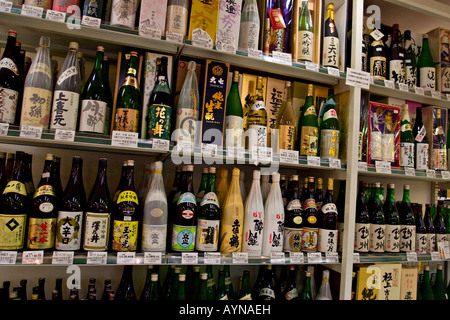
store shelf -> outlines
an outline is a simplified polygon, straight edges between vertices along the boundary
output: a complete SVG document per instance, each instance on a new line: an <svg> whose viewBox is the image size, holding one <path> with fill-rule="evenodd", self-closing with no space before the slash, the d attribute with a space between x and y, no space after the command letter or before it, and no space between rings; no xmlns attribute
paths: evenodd
<svg viewBox="0 0 450 320"><path fill-rule="evenodd" d="M359 256L360 263L368 264L377 263L394 263L417 262L432 262L449 261L450 259L445 259L432 257L432 255L428 254L416 254L417 261L411 260L406 253L360 253Z"/></svg>
<svg viewBox="0 0 450 320"><path fill-rule="evenodd" d="M401 179L421 181L436 182L449 182L449 179L444 179L440 171L435 171L435 177L427 176L427 173L424 171L415 171L415 175L406 174L404 169L391 169L391 173L383 173L377 172L375 167L367 167L367 171L363 170L359 170L358 173L359 177L370 176L382 178L387 178L392 181L396 179Z"/></svg>

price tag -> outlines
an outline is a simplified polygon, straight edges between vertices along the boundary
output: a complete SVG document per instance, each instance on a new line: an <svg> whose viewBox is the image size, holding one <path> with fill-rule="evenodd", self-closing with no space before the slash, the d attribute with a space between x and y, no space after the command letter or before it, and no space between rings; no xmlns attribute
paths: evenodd
<svg viewBox="0 0 450 320"><path fill-rule="evenodd" d="M235 264L248 264L248 253L246 252L233 252L232 255L232 263Z"/></svg>
<svg viewBox="0 0 450 320"><path fill-rule="evenodd" d="M353 255L353 263L355 264L359 264L360 262L360 256L359 252L354 252Z"/></svg>
<svg viewBox="0 0 450 320"><path fill-rule="evenodd" d="M351 86L363 88L368 90L370 87L370 73L350 68L347 68L346 79L346 84Z"/></svg>
<svg viewBox="0 0 450 320"><path fill-rule="evenodd" d="M221 262L221 256L220 252L205 252L204 255L204 264L220 264Z"/></svg>
<svg viewBox="0 0 450 320"><path fill-rule="evenodd" d="M360 162L362 161L358 162L358 171L366 171L368 170L367 163L365 162Z"/></svg>
<svg viewBox="0 0 450 320"><path fill-rule="evenodd" d="M258 158L259 162L265 163L269 163L273 161L273 159L272 148L268 147L258 147Z"/></svg>
<svg viewBox="0 0 450 320"><path fill-rule="evenodd" d="M113 131L111 144L112 146L129 147L137 148L138 144L138 133L136 132L115 131L114 131Z"/></svg>
<svg viewBox="0 0 450 320"><path fill-rule="evenodd" d="M183 44L184 40L184 35L180 33L170 32L166 32L166 40L169 41L181 44Z"/></svg>
<svg viewBox="0 0 450 320"><path fill-rule="evenodd" d="M152 149L159 150L168 151L170 148L170 142L169 140L161 139L157 139L153 138L152 143Z"/></svg>
<svg viewBox="0 0 450 320"><path fill-rule="evenodd" d="M398 83L399 89L402 91L409 92L409 88L407 84L403 83Z"/></svg>
<svg viewBox="0 0 450 320"><path fill-rule="evenodd" d="M334 168L341 169L341 160L339 159L330 158L329 161L329 167Z"/></svg>
<svg viewBox="0 0 450 320"><path fill-rule="evenodd" d="M17 251L0 251L0 264L4 265L5 264L14 264L16 263L17 255Z"/></svg>
<svg viewBox="0 0 450 320"><path fill-rule="evenodd" d="M43 263L44 251L42 250L38 250L40 251L23 251L22 258L22 264L41 264Z"/></svg>
<svg viewBox="0 0 450 320"><path fill-rule="evenodd" d="M81 23L82 25L90 27L99 29L101 24L101 19L99 18L92 17L85 15L82 17L82 21Z"/></svg>
<svg viewBox="0 0 450 320"><path fill-rule="evenodd" d="M52 264L73 264L74 252L72 251L54 251L53 253L52 260Z"/></svg>
<svg viewBox="0 0 450 320"><path fill-rule="evenodd" d="M300 163L299 162L299 151L295 150L292 150L280 149L280 162L296 164Z"/></svg>
<svg viewBox="0 0 450 320"><path fill-rule="evenodd" d="M198 264L198 253L196 252L183 252L182 255L182 264Z"/></svg>
<svg viewBox="0 0 450 320"><path fill-rule="evenodd" d="M448 92L446 95L446 98L449 102L450 100L450 95Z"/></svg>
<svg viewBox="0 0 450 320"><path fill-rule="evenodd" d="M27 16L35 17L38 18L42 18L43 14L43 8L25 4L23 4L22 7L21 14Z"/></svg>
<svg viewBox="0 0 450 320"><path fill-rule="evenodd" d="M8 1L0 0L0 12L5 12L10 13L12 8L13 3L10 1Z"/></svg>
<svg viewBox="0 0 450 320"><path fill-rule="evenodd" d="M55 133L54 140L63 141L68 141L73 142L75 137L75 131L71 130L56 129Z"/></svg>
<svg viewBox="0 0 450 320"><path fill-rule="evenodd" d="M431 95L432 97L437 99L441 99L441 93L438 91L434 91L436 90L432 91L431 90Z"/></svg>
<svg viewBox="0 0 450 320"><path fill-rule="evenodd" d="M384 35L380 30L376 29L375 30L370 33L370 34L374 40L378 41L379 40L382 38L383 38Z"/></svg>
<svg viewBox="0 0 450 320"><path fill-rule="evenodd" d="M107 252L102 252L88 251L87 258L87 264L99 265L103 264L107 264Z"/></svg>
<svg viewBox="0 0 450 320"><path fill-rule="evenodd" d="M432 169L427 169L426 172L426 176L429 178L436 178L436 171Z"/></svg>
<svg viewBox="0 0 450 320"><path fill-rule="evenodd" d="M274 51L272 52L273 61L277 63L288 65L292 66L292 55L289 53Z"/></svg>
<svg viewBox="0 0 450 320"><path fill-rule="evenodd" d="M450 246L450 241L449 241L444 240L437 243L438 251L441 258L442 259L449 259L450 257L450 251L449 244Z"/></svg>
<svg viewBox="0 0 450 320"><path fill-rule="evenodd" d="M262 60L263 58L262 51L257 49L249 48L248 51L248 56L256 59Z"/></svg>
<svg viewBox="0 0 450 320"><path fill-rule="evenodd" d="M431 252L431 259L432 261L441 260L441 258L439 252L440 251L435 251Z"/></svg>
<svg viewBox="0 0 450 320"><path fill-rule="evenodd" d="M285 263L285 256L284 252L270 252L270 259L271 263Z"/></svg>
<svg viewBox="0 0 450 320"><path fill-rule="evenodd" d="M143 25L140 25L139 30L139 36L147 37L147 38L160 40L162 36L162 31L158 28L159 29L155 29L144 27L141 26Z"/></svg>
<svg viewBox="0 0 450 320"><path fill-rule="evenodd" d="M406 255L407 261L410 262L416 262L417 260L417 253L415 252L407 252Z"/></svg>
<svg viewBox="0 0 450 320"><path fill-rule="evenodd" d="M335 76L340 77L340 70L337 68L331 67L327 67L327 71L329 75L331 75Z"/></svg>
<svg viewBox="0 0 450 320"><path fill-rule="evenodd" d="M318 64L313 62L307 61L306 60L305 65L307 70L309 70L319 72L319 68Z"/></svg>
<svg viewBox="0 0 450 320"><path fill-rule="evenodd" d="M192 153L193 151L193 144L192 142L184 141L178 141L175 147L175 150L179 152L188 153Z"/></svg>
<svg viewBox="0 0 450 320"><path fill-rule="evenodd" d="M293 264L300 264L304 263L304 253L302 252L291 252L289 253L290 263Z"/></svg>
<svg viewBox="0 0 450 320"><path fill-rule="evenodd" d="M339 256L337 252L326 252L325 255L326 262L333 263L339 263Z"/></svg>
<svg viewBox="0 0 450 320"><path fill-rule="evenodd" d="M415 169L412 167L406 167L404 168L405 172L405 175L411 176L415 176Z"/></svg>
<svg viewBox="0 0 450 320"><path fill-rule="evenodd" d="M136 262L135 258L136 258L135 254L137 253L133 252L117 252L117 259L116 264L135 264Z"/></svg>
<svg viewBox="0 0 450 320"><path fill-rule="evenodd" d="M384 80L384 83L385 87L393 89L395 89L395 83L391 80Z"/></svg>
<svg viewBox="0 0 450 320"><path fill-rule="evenodd" d="M321 263L322 261L322 256L321 252L309 252L308 251L307 256L308 263Z"/></svg>
<svg viewBox="0 0 450 320"><path fill-rule="evenodd" d="M375 161L376 171L378 173L391 173L391 163L387 161Z"/></svg>
<svg viewBox="0 0 450 320"><path fill-rule="evenodd" d="M217 156L217 145L212 143L207 144L203 143L202 144L202 154L204 154L206 156Z"/></svg>
<svg viewBox="0 0 450 320"><path fill-rule="evenodd" d="M162 263L162 253L160 252L145 252L144 255L144 264L155 265L163 264Z"/></svg>
<svg viewBox="0 0 450 320"><path fill-rule="evenodd" d="M424 95L424 89L420 87L415 87L414 89L416 94Z"/></svg>
<svg viewBox="0 0 450 320"><path fill-rule="evenodd" d="M320 157L316 156L307 156L307 164L311 166L320 166Z"/></svg>
<svg viewBox="0 0 450 320"><path fill-rule="evenodd" d="M42 127L30 126L26 125L22 125L20 128L20 137L26 138L39 139L41 138L42 134Z"/></svg>
<svg viewBox="0 0 450 320"><path fill-rule="evenodd" d="M243 158L244 158L244 149L241 147L228 147L227 150L227 156L230 157L238 159Z"/></svg>
<svg viewBox="0 0 450 320"><path fill-rule="evenodd" d="M448 171L441 171L441 175L442 179L450 179L450 172Z"/></svg>
<svg viewBox="0 0 450 320"><path fill-rule="evenodd" d="M46 14L45 19L64 23L65 21L66 16L66 12L57 11L48 9L46 12Z"/></svg>
<svg viewBox="0 0 450 320"><path fill-rule="evenodd" d="M9 124L7 123L0 123L0 136L7 136L9 129Z"/></svg>

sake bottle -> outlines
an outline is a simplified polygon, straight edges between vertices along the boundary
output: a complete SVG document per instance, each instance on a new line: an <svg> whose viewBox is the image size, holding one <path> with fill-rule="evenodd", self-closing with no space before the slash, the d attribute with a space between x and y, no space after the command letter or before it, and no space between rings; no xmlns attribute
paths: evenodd
<svg viewBox="0 0 450 320"><path fill-rule="evenodd" d="M374 194L369 203L370 228L369 239L369 252L384 252L385 242L385 219L382 200L380 196L381 188L379 182L375 182L375 187Z"/></svg>
<svg viewBox="0 0 450 320"><path fill-rule="evenodd" d="M293 108L293 89L290 81L286 81L285 86L285 93L283 101L277 116L275 129L278 129L278 148L274 147L274 139L272 134L272 147L277 151L277 149L294 150L295 145L296 131L296 119L295 112Z"/></svg>
<svg viewBox="0 0 450 320"><path fill-rule="evenodd" d="M423 218L426 231L427 239L427 245L426 254L430 254L435 251L436 245L436 233L435 228L432 217L431 208L432 207L430 204L426 204L425 207L425 211L424 218Z"/></svg>
<svg viewBox="0 0 450 320"><path fill-rule="evenodd" d="M449 241L450 235L446 233L446 227L444 223L444 220L442 212L442 207L444 207L440 204L438 204L436 208L436 213L433 222L435 228L436 236L436 251L439 251L439 243Z"/></svg>
<svg viewBox="0 0 450 320"><path fill-rule="evenodd" d="M370 57L369 61L370 66L368 71L374 80L385 80L387 76L387 49L384 43L382 38L378 39L374 38L371 34L369 55Z"/></svg>
<svg viewBox="0 0 450 320"><path fill-rule="evenodd" d="M227 99L225 121L225 141L224 145L228 148L235 148L243 146L242 139L243 141L243 110L241 101L239 93L239 72L234 70L233 80Z"/></svg>
<svg viewBox="0 0 450 320"><path fill-rule="evenodd" d="M332 296L329 281L330 274L329 270L324 270L322 276L322 282L315 300L332 300Z"/></svg>
<svg viewBox="0 0 450 320"><path fill-rule="evenodd" d="M204 195L208 184L209 176L209 171L208 167L204 167L202 170L202 175L200 185L198 191L196 195L196 199L197 205L200 205L200 203Z"/></svg>
<svg viewBox="0 0 450 320"><path fill-rule="evenodd" d="M314 105L313 88L313 84L308 84L308 90L306 100L301 113L299 125L300 128L298 132L297 144L299 145L300 155L307 156L317 156L318 150L319 135L317 113Z"/></svg>
<svg viewBox="0 0 450 320"><path fill-rule="evenodd" d="M409 88L414 88L417 84L417 63L415 53L413 49L411 37L411 31L406 29L404 33L405 51L405 82Z"/></svg>
<svg viewBox="0 0 450 320"><path fill-rule="evenodd" d="M239 180L240 170L237 168L233 168L231 183L226 197L224 202L220 226L220 253L241 252L242 243L244 215L244 207L240 191Z"/></svg>
<svg viewBox="0 0 450 320"><path fill-rule="evenodd" d="M329 2L326 9L326 16L324 24L324 33L322 55L322 63L323 67L330 67L339 68L339 59L340 61L339 52L339 39L337 29L335 23L335 19L334 4Z"/></svg>
<svg viewBox="0 0 450 320"><path fill-rule="evenodd" d="M177 34L182 35L183 39L185 37L187 30L188 17L189 7L189 0L169 0L167 6L167 13L165 29L167 34Z"/></svg>
<svg viewBox="0 0 450 320"><path fill-rule="evenodd" d="M364 182L360 181L359 184L359 188L356 203L355 229L354 252L369 252L369 244L370 224L369 213L365 195L365 191Z"/></svg>
<svg viewBox="0 0 450 320"><path fill-rule="evenodd" d="M113 99L112 94L111 87L109 81L109 72L110 66L109 59L107 55L103 55L102 65L102 69L103 79L105 79L104 83L106 95L106 99L107 103L106 105L105 120L105 124L103 134L108 135L110 135L112 118Z"/></svg>
<svg viewBox="0 0 450 320"><path fill-rule="evenodd" d="M422 107L416 107L416 117L415 122L413 127L414 147L414 162L416 170L427 170L429 161L429 147L427 134L426 129L423 123L422 116ZM450 137L450 135L447 136Z"/></svg>
<svg viewBox="0 0 450 320"><path fill-rule="evenodd" d="M416 237L415 232L415 224L414 215L412 211L410 200L410 186L405 183L403 194L400 213L400 222L401 226L400 233L401 234L400 241L400 252L415 252L415 241Z"/></svg>
<svg viewBox="0 0 450 320"><path fill-rule="evenodd" d="M409 113L408 104L403 104L401 110L401 121L400 144L400 166L405 167L410 167L414 168L414 154L415 156L414 147L414 142L413 131L411 126Z"/></svg>
<svg viewBox="0 0 450 320"><path fill-rule="evenodd" d="M270 181L270 175L268 171L264 170L263 170L261 174L261 190L263 202L265 202L270 191L271 186Z"/></svg>
<svg viewBox="0 0 450 320"><path fill-rule="evenodd" d="M260 21L257 0L245 0L242 10L241 15L239 39L238 47L240 51L246 52L250 50L256 50L259 48L260 26Z"/></svg>
<svg viewBox="0 0 450 320"><path fill-rule="evenodd" d="M50 57L50 38L43 35L40 39L39 47L31 65L25 80L20 125L25 125L41 127L44 129L48 128L52 103L53 85L53 78L51 70Z"/></svg>
<svg viewBox="0 0 450 320"><path fill-rule="evenodd" d="M110 25L112 26L126 28L130 29L134 29L135 25L135 21L137 8L138 4L137 0L130 0L132 1L124 0L112 0L111 10Z"/></svg>
<svg viewBox="0 0 450 320"><path fill-rule="evenodd" d="M417 65L418 71L418 82L419 86L426 90L430 90L432 91L436 90L436 69L434 61L430 51L429 43L428 34L424 34L423 38L421 54L420 54Z"/></svg>
<svg viewBox="0 0 450 320"><path fill-rule="evenodd" d="M404 70L405 62L405 51L403 45L402 37L399 28L399 24L393 24L392 39L390 47L389 72L389 79L395 83L405 83L405 74Z"/></svg>
<svg viewBox="0 0 450 320"><path fill-rule="evenodd" d="M286 26L284 20L285 20L281 6L281 0L277 0L273 2L273 8L268 10L268 14L270 18L269 48L269 53L273 54L273 51L282 52L287 52L287 48L285 40L288 34L286 31Z"/></svg>
<svg viewBox="0 0 450 320"><path fill-rule="evenodd" d="M284 241L283 250L289 252L301 252L302 234L302 224L303 220L302 215L302 211L300 199L300 190L299 179L298 175L293 175L292 180L288 183L287 198L287 203L285 207L285 218Z"/></svg>
<svg viewBox="0 0 450 320"><path fill-rule="evenodd" d="M321 208L319 213L319 217L318 244L318 252L337 252L338 240L338 228L337 224L338 218L338 213L336 205L333 199L334 182L334 178L328 178L327 189L324 199L324 202Z"/></svg>
<svg viewBox="0 0 450 320"><path fill-rule="evenodd" d="M245 203L244 214L244 222L243 237L242 252L247 252L249 257L260 256L262 251L262 243L264 219L264 204L261 191L260 180L261 172L258 170L253 170L253 179L251 187Z"/></svg>
<svg viewBox="0 0 450 320"><path fill-rule="evenodd" d="M321 113L323 116L320 122L320 154L321 158L328 159L335 159L339 158L340 127L337 112L335 108L336 104L333 99L328 99L325 103L322 108Z"/></svg>
<svg viewBox="0 0 450 320"><path fill-rule="evenodd" d="M249 139L248 148L251 153L255 152L258 147L267 147L268 142L267 141L268 137L267 126L267 115L266 106L263 97L263 88L262 77L258 76L257 79L256 92L253 98L253 103L248 114L247 118L247 122L249 133Z"/></svg>
<svg viewBox="0 0 450 320"><path fill-rule="evenodd" d="M385 246L384 251L389 252L399 252L400 244L399 245L400 237L400 222L398 210L396 206L395 195L395 184L391 183L387 185L387 193L383 208L385 220Z"/></svg>
<svg viewBox="0 0 450 320"><path fill-rule="evenodd" d="M216 193L218 198L219 204L220 207L223 208L224 202L228 192L229 186L228 173L228 169L224 168L221 168L219 172L219 178L216 183L217 184L216 189Z"/></svg>
<svg viewBox="0 0 450 320"><path fill-rule="evenodd" d="M426 227L424 222L423 215L422 204L418 204L416 203L414 207L413 206L416 226L416 252L419 254L426 254L427 252L427 238Z"/></svg>
<svg viewBox="0 0 450 320"><path fill-rule="evenodd" d="M80 71L77 57L78 47L78 43L72 41L69 45L69 51L62 66L60 73L57 79L53 96L52 114L51 115L50 129L76 130L78 117L81 86L81 82Z"/></svg>
<svg viewBox="0 0 450 320"><path fill-rule="evenodd" d="M313 25L312 21L311 14L308 7L308 0L302 0L301 11L299 19L298 28L298 41L297 45L298 49L298 61L312 61L314 52L314 40Z"/></svg>

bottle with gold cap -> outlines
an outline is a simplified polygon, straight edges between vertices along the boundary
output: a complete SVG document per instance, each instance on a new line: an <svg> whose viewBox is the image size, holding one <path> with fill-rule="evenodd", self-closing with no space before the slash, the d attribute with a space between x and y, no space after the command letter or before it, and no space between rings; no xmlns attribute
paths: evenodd
<svg viewBox="0 0 450 320"><path fill-rule="evenodd" d="M318 246L318 251L323 252L336 252L338 244L338 230L337 221L338 213L336 205L333 200L334 178L328 178L328 182L327 189L323 204L319 212L319 217Z"/></svg>
<svg viewBox="0 0 450 320"><path fill-rule="evenodd" d="M295 145L296 133L296 121L295 112L293 106L293 90L292 85L290 81L286 81L285 86L285 93L283 102L277 116L275 129L278 129L278 143L279 149L294 150ZM272 147L274 147L274 136L272 133Z"/></svg>
<svg viewBox="0 0 450 320"><path fill-rule="evenodd" d="M339 39L335 21L334 3L328 3L326 11L326 17L324 27L324 33L322 55L322 63L323 67L330 67L339 68Z"/></svg>
<svg viewBox="0 0 450 320"><path fill-rule="evenodd" d="M249 152L252 152L253 148L263 147L267 147L268 142L267 121L267 115L266 106L263 97L263 78L260 76L257 77L256 91L253 97L253 102L247 117L247 122L249 133L249 141L248 146Z"/></svg>
<svg viewBox="0 0 450 320"><path fill-rule="evenodd" d="M232 147L242 147L243 127L243 110L241 100L239 94L239 72L234 70L233 80L227 99L226 109L225 124L225 143L224 143L227 148Z"/></svg>
<svg viewBox="0 0 450 320"><path fill-rule="evenodd" d="M318 212L315 198L314 177L308 177L308 181L307 194L303 203L302 204L303 218L302 241L302 251L317 251L318 241L318 231L319 225L318 216Z"/></svg>
<svg viewBox="0 0 450 320"><path fill-rule="evenodd" d="M314 105L313 88L313 84L308 84L308 90L306 100L301 112L297 142L299 147L300 155L307 156L317 156L318 150L319 135L318 124L318 120L316 110Z"/></svg>

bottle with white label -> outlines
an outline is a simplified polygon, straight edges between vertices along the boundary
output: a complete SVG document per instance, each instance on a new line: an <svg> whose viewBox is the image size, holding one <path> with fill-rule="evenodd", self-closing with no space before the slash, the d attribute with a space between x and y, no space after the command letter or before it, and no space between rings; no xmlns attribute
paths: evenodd
<svg viewBox="0 0 450 320"><path fill-rule="evenodd" d="M427 254L431 254L431 252L435 251L436 243L436 236L435 227L432 218L431 207L433 207L429 204L426 204L424 218L423 218L426 231L426 241L427 245L426 252Z"/></svg>
<svg viewBox="0 0 450 320"><path fill-rule="evenodd" d="M384 203L383 208L385 220L385 242L384 251L389 252L399 252L400 230L400 222L398 210L396 206L395 197L395 184L388 184L387 188L387 192L386 199Z"/></svg>
<svg viewBox="0 0 450 320"><path fill-rule="evenodd" d="M424 34L423 38L422 49L421 53L418 60L418 80L419 86L426 90L430 90L432 91L436 90L436 69L434 61L430 51L429 43L427 34Z"/></svg>
<svg viewBox="0 0 450 320"><path fill-rule="evenodd" d="M187 30L188 17L189 7L189 0L169 0L167 7L167 14L165 30L166 32L166 36L169 34L177 34L184 38L186 34Z"/></svg>
<svg viewBox="0 0 450 320"><path fill-rule="evenodd" d="M375 182L374 187L373 194L369 201L370 228L369 241L369 252L384 252L385 242L385 218L384 214L382 198L381 199L382 189L379 182Z"/></svg>
<svg viewBox="0 0 450 320"><path fill-rule="evenodd" d="M250 153L255 152L255 148L263 147L267 147L267 133L267 115L266 106L263 97L263 79L260 75L257 78L256 92L253 98L253 103L248 114L247 118L248 130L249 134L248 135L249 139L248 148Z"/></svg>
<svg viewBox="0 0 450 320"><path fill-rule="evenodd" d="M112 26L125 28L134 29L135 25L135 21L137 8L137 0L112 0L111 10L110 25Z"/></svg>
<svg viewBox="0 0 450 320"><path fill-rule="evenodd" d="M260 20L259 16L257 0L245 0L244 6L243 6L241 14L240 28L239 41L238 47L240 51L246 52L250 50L256 50L259 48L260 26Z"/></svg>
<svg viewBox="0 0 450 320"><path fill-rule="evenodd" d="M439 204L436 207L436 212L433 223L435 228L436 236L436 245L435 250L437 251L441 251L440 247L442 241L444 244L450 240L450 236L446 231L446 227L444 223L444 220L442 212L443 205Z"/></svg>
<svg viewBox="0 0 450 320"><path fill-rule="evenodd" d="M50 129L57 129L72 130L75 132L78 118L79 100L81 88L81 81L79 65L77 56L78 48L78 43L72 41L69 45L69 51L63 64L59 75L56 82L53 97L52 113L51 116Z"/></svg>
<svg viewBox="0 0 450 320"><path fill-rule="evenodd" d="M390 47L389 73L389 79L395 83L405 83L405 74L404 70L405 60L405 52L401 35L398 24L394 24L393 26L391 46Z"/></svg>
<svg viewBox="0 0 450 320"><path fill-rule="evenodd" d="M243 110L241 101L239 93L239 71L234 71L233 80L227 99L226 109L225 124L225 143L224 143L227 148L235 148L243 146Z"/></svg>
<svg viewBox="0 0 450 320"><path fill-rule="evenodd" d="M273 252L282 252L284 241L284 209L280 186L279 184L280 178L280 174L276 172L272 174L272 181L271 188L264 207L264 221L263 236L262 255L268 256Z"/></svg>
<svg viewBox="0 0 450 320"><path fill-rule="evenodd" d="M411 31L407 29L404 33L405 49L405 82L408 86L408 88L414 88L417 84L417 63L415 53L413 49L412 41L411 36Z"/></svg>
<svg viewBox="0 0 450 320"><path fill-rule="evenodd" d="M250 191L245 203L244 212L244 228L243 235L244 235L242 247L242 252L247 252L249 257L256 256L260 256L262 251L262 236L264 217L264 204L261 191L260 180L261 172L258 170L253 170L253 180Z"/></svg>
<svg viewBox="0 0 450 320"><path fill-rule="evenodd" d="M411 127L408 104L404 104L401 108L401 121L400 144L400 166L405 167L410 167L414 168L414 146L415 148L414 141L413 132Z"/></svg>
<svg viewBox="0 0 450 320"><path fill-rule="evenodd" d="M313 61L314 45L314 40L313 25L311 15L308 6L309 0L302 0L301 12L300 14L298 28L298 35L297 44L298 48L297 52L298 56L297 59L300 61Z"/></svg>
<svg viewBox="0 0 450 320"><path fill-rule="evenodd" d="M322 65L325 67L330 67L339 68L339 62L340 58L339 53L339 39L335 21L334 3L328 3L326 10L326 18L324 22L324 33L322 55Z"/></svg>
<svg viewBox="0 0 450 320"><path fill-rule="evenodd" d="M338 228L337 224L338 220L338 213L336 205L333 200L334 180L333 178L328 178L327 190L325 195L324 202L319 212L318 250L320 252L337 252L338 240Z"/></svg>
<svg viewBox="0 0 450 320"><path fill-rule="evenodd" d="M283 251L292 252L301 252L302 236L302 224L303 220L302 213L302 209L300 199L300 192L299 179L298 175L293 175L291 180L288 182L287 199L287 203L285 209L285 221L284 240Z"/></svg>
<svg viewBox="0 0 450 320"><path fill-rule="evenodd" d="M403 198L400 207L400 235L401 233L400 242L400 252L415 252L416 236L416 229L414 216L411 205L410 200L410 185L404 185Z"/></svg>
<svg viewBox="0 0 450 320"><path fill-rule="evenodd" d="M415 203L413 207L415 216L416 230L416 252L419 254L426 254L427 252L427 236L426 227L423 216L423 211L422 209L423 205L418 203Z"/></svg>
<svg viewBox="0 0 450 320"><path fill-rule="evenodd" d="M429 167L429 146L428 142L426 129L423 123L422 116L422 107L418 107L416 110L416 117L413 129L414 145L414 162L416 170L427 170Z"/></svg>
<svg viewBox="0 0 450 320"><path fill-rule="evenodd" d="M361 180L359 183L359 188L357 198L356 206L355 227L355 231L354 252L369 252L369 240L370 228L369 213L366 201L364 184Z"/></svg>

